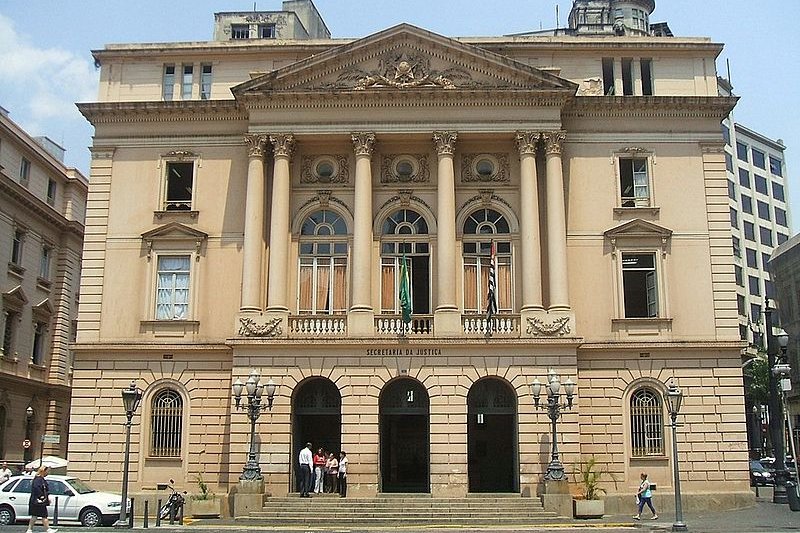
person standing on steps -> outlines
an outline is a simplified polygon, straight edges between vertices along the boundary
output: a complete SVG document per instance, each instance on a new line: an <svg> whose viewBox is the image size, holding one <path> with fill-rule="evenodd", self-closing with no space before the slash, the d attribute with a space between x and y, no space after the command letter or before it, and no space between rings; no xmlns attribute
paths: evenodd
<svg viewBox="0 0 800 533"><path fill-rule="evenodd" d="M338 472L339 494L341 498L345 498L347 491L347 472L349 460L347 459L347 455L345 451L341 451L338 466Z"/></svg>
<svg viewBox="0 0 800 533"><path fill-rule="evenodd" d="M338 493L338 460L334 452L330 452L327 462L327 475L328 479L327 484L327 493Z"/></svg>
<svg viewBox="0 0 800 533"><path fill-rule="evenodd" d="M324 473L326 462L326 457L323 448L319 448L317 453L313 456L314 476L314 493L319 494L323 492L324 480Z"/></svg>
<svg viewBox="0 0 800 533"><path fill-rule="evenodd" d="M640 474L641 480L637 494L638 500L638 510L637 515L632 516L636 520L640 520L642 511L646 503L653 514L651 518L653 520L659 519L652 502L652 494L651 483L649 482L647 473L643 472Z"/></svg>
<svg viewBox="0 0 800 533"><path fill-rule="evenodd" d="M310 498L311 497L309 493L312 489L312 479L313 457L311 450L312 446L312 443L307 443L305 448L300 451L299 458L300 491L301 492L300 497Z"/></svg>

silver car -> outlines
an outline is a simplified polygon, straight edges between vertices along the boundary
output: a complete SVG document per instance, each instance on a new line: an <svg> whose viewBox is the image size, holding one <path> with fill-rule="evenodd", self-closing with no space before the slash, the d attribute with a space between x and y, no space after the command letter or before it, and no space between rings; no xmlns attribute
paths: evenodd
<svg viewBox="0 0 800 533"><path fill-rule="evenodd" d="M67 476L49 475L46 479L49 488L51 504L48 508L48 516L52 518L55 512L55 506L57 501L59 522L78 522L87 527L112 524L119 519L121 496L116 494L94 491L78 478ZM29 520L28 508L33 476L15 476L0 486L0 525L11 525L18 521ZM126 507L130 510L130 499Z"/></svg>

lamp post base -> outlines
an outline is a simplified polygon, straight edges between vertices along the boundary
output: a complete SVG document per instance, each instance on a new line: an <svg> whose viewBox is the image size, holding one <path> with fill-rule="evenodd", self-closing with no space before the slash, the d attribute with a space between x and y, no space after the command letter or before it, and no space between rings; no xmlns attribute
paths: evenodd
<svg viewBox="0 0 800 533"><path fill-rule="evenodd" d="M125 521L121 520L117 520L113 525L113 528L118 529L131 529L131 525L126 519Z"/></svg>
<svg viewBox="0 0 800 533"><path fill-rule="evenodd" d="M688 530L688 526L684 523L682 521L678 521L672 525L671 531L676 532L687 532Z"/></svg>
<svg viewBox="0 0 800 533"><path fill-rule="evenodd" d="M545 475L545 480L556 481L560 481L565 479L565 474L563 464L557 459L553 459L548 465L547 471Z"/></svg>

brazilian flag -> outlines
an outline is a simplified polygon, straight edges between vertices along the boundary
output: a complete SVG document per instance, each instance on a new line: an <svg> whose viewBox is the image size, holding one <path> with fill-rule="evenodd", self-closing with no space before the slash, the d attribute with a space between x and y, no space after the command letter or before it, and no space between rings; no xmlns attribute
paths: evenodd
<svg viewBox="0 0 800 533"><path fill-rule="evenodd" d="M411 322L412 307L410 291L410 279L405 255L403 255L400 270L400 275L399 298L401 306L403 323L407 324Z"/></svg>

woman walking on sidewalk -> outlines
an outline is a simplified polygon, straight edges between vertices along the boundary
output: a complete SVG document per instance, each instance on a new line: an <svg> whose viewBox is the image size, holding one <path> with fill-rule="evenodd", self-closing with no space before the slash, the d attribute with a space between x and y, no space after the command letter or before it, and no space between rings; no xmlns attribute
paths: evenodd
<svg viewBox="0 0 800 533"><path fill-rule="evenodd" d="M650 519L654 520L658 519L658 516L652 502L652 491L650 482L649 482L647 473L643 472L640 474L641 480L637 494L638 502L638 513L632 517L636 520L641 519L641 514L645 504L647 504L653 515Z"/></svg>

